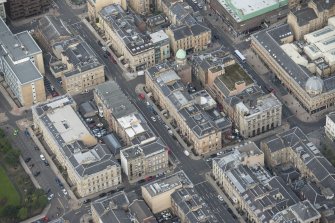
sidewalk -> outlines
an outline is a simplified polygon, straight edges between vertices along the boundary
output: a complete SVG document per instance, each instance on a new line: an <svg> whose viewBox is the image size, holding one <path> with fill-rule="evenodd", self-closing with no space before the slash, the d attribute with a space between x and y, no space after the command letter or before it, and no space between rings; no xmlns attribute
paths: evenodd
<svg viewBox="0 0 335 223"><path fill-rule="evenodd" d="M33 175L30 169L24 161L21 155L19 158L19 160L21 165L24 169L25 171L28 175L36 188L40 189L41 187L38 182Z"/></svg>
<svg viewBox="0 0 335 223"><path fill-rule="evenodd" d="M269 77L267 76L270 72L271 71L267 68L265 66L255 53L250 50L248 50L244 52L247 56L247 61L255 71L262 79L267 85L272 87L277 90L275 94L280 101L285 105L286 105L293 115L303 122L316 122L323 118L325 113L329 113L329 110L324 111L319 114L314 115L310 115L290 93L286 93L285 95L282 94L276 85L272 82L271 82ZM275 76L275 74L272 75Z"/></svg>
<svg viewBox="0 0 335 223"><path fill-rule="evenodd" d="M47 214L51 206L50 202L47 207L38 215L35 216L31 218L21 222L22 223L31 223L43 218L46 216L47 216Z"/></svg>
<svg viewBox="0 0 335 223"><path fill-rule="evenodd" d="M0 84L0 92L4 97L8 103L11 107L12 108L11 113L12 115L17 116L21 116L23 112L29 108L22 107L18 107L18 106L11 97L7 91L2 84L2 81Z"/></svg>
<svg viewBox="0 0 335 223"><path fill-rule="evenodd" d="M69 208L72 209L77 209L80 205L77 198L69 186L66 181L61 174L51 158L50 157L44 147L40 141L36 136L34 132L31 128L32 127L29 127L27 128L31 138L35 143L36 145L44 155L46 159L49 163L52 170L62 183L67 191L68 191L68 195L69 195L71 199L69 201Z"/></svg>
<svg viewBox="0 0 335 223"><path fill-rule="evenodd" d="M241 223L246 223L242 216L238 213L236 209L229 199L216 183L214 179L210 176L210 173L206 173L205 176L207 180L213 187L217 192L219 194L222 196L224 201L232 211L239 221Z"/></svg>
<svg viewBox="0 0 335 223"><path fill-rule="evenodd" d="M186 150L190 153L189 157L194 160L199 160L203 157L194 155L192 151L193 146L191 146L189 147L180 136L179 134L171 124L171 119L166 118L162 113L157 107L152 100L148 97L147 96L146 92L143 89L143 87L136 87L135 90L136 93L143 93L145 96L146 101L148 101L151 105L155 112L157 113L164 123L165 124L170 128L173 133L174 137L176 137L177 140L184 150ZM142 86L141 84L140 86Z"/></svg>
<svg viewBox="0 0 335 223"><path fill-rule="evenodd" d="M122 74L127 81L129 81L134 79L137 77L137 73L130 73L127 69L121 62L111 49L108 47L106 43L93 27L85 18L85 17L80 16L82 21L86 26L99 41L100 41L102 45L106 47L108 51L113 57L123 72Z"/></svg>

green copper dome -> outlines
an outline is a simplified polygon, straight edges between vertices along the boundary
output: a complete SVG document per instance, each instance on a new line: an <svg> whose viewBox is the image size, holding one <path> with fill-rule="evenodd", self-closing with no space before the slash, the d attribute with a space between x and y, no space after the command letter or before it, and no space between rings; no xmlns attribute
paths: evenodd
<svg viewBox="0 0 335 223"><path fill-rule="evenodd" d="M180 59L181 60L186 58L186 51L182 49L179 49L176 54L176 59Z"/></svg>

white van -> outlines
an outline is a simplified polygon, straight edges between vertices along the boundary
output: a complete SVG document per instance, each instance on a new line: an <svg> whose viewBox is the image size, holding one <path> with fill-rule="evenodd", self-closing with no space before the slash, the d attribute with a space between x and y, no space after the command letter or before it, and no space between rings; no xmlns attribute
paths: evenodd
<svg viewBox="0 0 335 223"><path fill-rule="evenodd" d="M190 154L187 150L184 150L184 154L187 156L191 155Z"/></svg>

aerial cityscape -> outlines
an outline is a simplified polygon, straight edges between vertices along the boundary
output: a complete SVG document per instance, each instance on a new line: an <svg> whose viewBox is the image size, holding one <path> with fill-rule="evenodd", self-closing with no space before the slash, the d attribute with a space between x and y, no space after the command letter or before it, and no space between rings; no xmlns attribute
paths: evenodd
<svg viewBox="0 0 335 223"><path fill-rule="evenodd" d="M0 223L275 223L335 223L335 0L0 0Z"/></svg>

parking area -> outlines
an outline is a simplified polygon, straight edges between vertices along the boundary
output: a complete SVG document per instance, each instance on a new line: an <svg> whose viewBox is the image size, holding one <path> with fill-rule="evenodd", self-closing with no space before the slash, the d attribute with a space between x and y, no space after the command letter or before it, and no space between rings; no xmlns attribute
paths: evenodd
<svg viewBox="0 0 335 223"><path fill-rule="evenodd" d="M179 223L181 222L179 218L173 214L171 210L170 209L166 209L168 210L165 210L155 215L156 218L159 223L163 222L166 223Z"/></svg>

